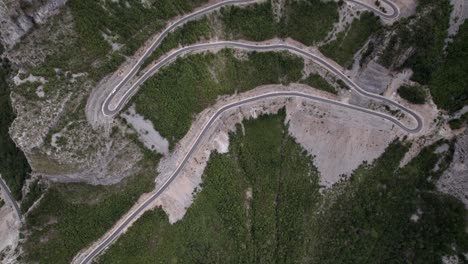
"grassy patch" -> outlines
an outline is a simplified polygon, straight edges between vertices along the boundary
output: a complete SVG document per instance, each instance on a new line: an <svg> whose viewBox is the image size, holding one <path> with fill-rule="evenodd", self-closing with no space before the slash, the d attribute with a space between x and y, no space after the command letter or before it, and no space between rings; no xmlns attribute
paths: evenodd
<svg viewBox="0 0 468 264"><path fill-rule="evenodd" d="M0 59L0 174L10 189L15 199L20 200L22 195L21 192L25 180L31 170L24 154L16 145L11 138L9 134L9 128L15 117L10 100L10 90L7 83L7 79L9 75L9 63Z"/></svg>
<svg viewBox="0 0 468 264"><path fill-rule="evenodd" d="M143 164L145 169L116 185L106 186L96 186L72 183L66 184L53 184L46 192L39 206L33 209L27 217L25 229L29 232L23 246L25 253L24 257L27 262L49 263L69 263L76 253L103 235L136 201L142 193L152 190L155 173L153 168L155 163Z"/></svg>
<svg viewBox="0 0 468 264"><path fill-rule="evenodd" d="M423 87L419 86L411 86L403 85L397 90L398 94L404 99L414 104L424 104L426 101L426 92Z"/></svg>
<svg viewBox="0 0 468 264"><path fill-rule="evenodd" d="M353 56L359 49L363 47L369 36L379 30L381 26L379 18L371 13L365 12L359 19L355 19L347 30L338 33L335 40L319 48L324 55L331 58L344 67L350 67L353 62Z"/></svg>
<svg viewBox="0 0 468 264"><path fill-rule="evenodd" d="M454 40L453 43L449 44L447 51L447 57L445 58L443 63L435 72L429 85L431 93L435 103L442 108L453 112L468 104L468 77L466 73L468 72L468 22L465 21Z"/></svg>
<svg viewBox="0 0 468 264"><path fill-rule="evenodd" d="M185 217L174 225L170 225L164 213L159 209L148 212L96 262L101 263L258 263L293 262L301 260L302 246L309 220L315 213L314 209L320 199L317 172L310 159L303 150L286 132L284 111L280 116L263 116L258 120L245 122L245 136L240 133L232 134L229 154L214 154L210 160L203 177L202 191L197 194L194 204L189 208Z"/></svg>
<svg viewBox="0 0 468 264"><path fill-rule="evenodd" d="M137 111L148 119L152 121L155 127L163 136L167 138L172 146L186 134L192 122L195 115L214 103L218 96L232 93L236 91L241 92L249 90L263 84L288 83L297 81L302 77L303 59L284 53L248 53L248 60L241 60L236 58L231 50L224 50L216 54L210 53L189 55L164 68L147 81L133 99L136 104Z"/></svg>
<svg viewBox="0 0 468 264"><path fill-rule="evenodd" d="M310 74L307 78L301 81L302 82L314 88L316 88L322 90L335 94L337 94L337 92L335 88L326 80L318 74Z"/></svg>

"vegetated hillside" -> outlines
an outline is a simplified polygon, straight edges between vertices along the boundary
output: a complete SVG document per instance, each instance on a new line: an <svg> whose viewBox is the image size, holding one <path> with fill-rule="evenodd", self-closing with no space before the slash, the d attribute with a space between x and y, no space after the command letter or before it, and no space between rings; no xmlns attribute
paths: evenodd
<svg viewBox="0 0 468 264"><path fill-rule="evenodd" d="M201 40L215 37L225 40L240 40L263 41L277 37L284 38L290 37L306 45L312 45L317 42L323 40L333 28L333 24L338 21L338 6L336 2L332 1L309 0L307 1L287 0L285 4L280 22L277 19L273 11L271 1L267 1L243 7L234 6L222 7L219 13L215 12L202 19L190 22L177 29L166 38L156 52L153 53L145 62L145 66L154 61L166 52L181 45L186 46L192 44Z"/></svg>
<svg viewBox="0 0 468 264"><path fill-rule="evenodd" d="M155 1L144 3L138 0L118 1L70 0L67 4L74 19L74 29L77 34L75 39L63 47L59 47L59 51L48 57L45 64L35 72L42 74L54 75L54 67L75 72L89 72L94 80L98 80L107 74L115 70L124 60L124 55L132 55L151 35L165 27L167 20L178 15L191 11L202 4L207 2L207 0L186 1L182 0L174 0ZM118 45L113 48L111 44Z"/></svg>
<svg viewBox="0 0 468 264"><path fill-rule="evenodd" d="M96 186L79 183L53 184L45 193L39 205L30 211L26 218L24 240L21 245L24 252L23 259L29 263L70 263L72 259L78 252L100 237L113 226L118 219L129 210L143 193L151 191L154 187L155 167L160 158L150 155L142 163L142 170L135 172L135 175L123 180L120 184L105 186Z"/></svg>
<svg viewBox="0 0 468 264"><path fill-rule="evenodd" d="M17 200L21 199L21 190L26 179L31 170L23 152L18 148L16 146L9 134L9 128L15 117L10 100L10 89L7 83L7 79L9 75L10 66L7 60L0 58L0 173L10 189L13 195Z"/></svg>
<svg viewBox="0 0 468 264"><path fill-rule="evenodd" d="M169 140L171 147L186 134L193 120L194 116L214 103L218 96L246 91L265 84L274 84L295 82L302 78L303 62L302 58L285 53L267 52L263 53L248 53L248 59L237 59L232 50L226 49L215 54L211 53L195 54L180 58L174 63L164 68L146 81L133 99L136 104L136 111L152 121L155 128L161 135Z"/></svg>
<svg viewBox="0 0 468 264"><path fill-rule="evenodd" d="M338 33L336 39L325 45L320 47L320 51L325 55L345 67L349 67L352 66L354 54L360 49L362 48L370 36L377 33L381 27L380 18L369 12L365 12L360 18L355 19L347 29Z"/></svg>
<svg viewBox="0 0 468 264"><path fill-rule="evenodd" d="M333 27L333 23L338 20L338 16L337 3L332 1L326 2L318 0L299 1L289 0L285 2L281 20L277 23L270 1L246 7L247 8L231 7L225 8L221 10L221 18L226 35L235 39L245 39L255 41L263 41L277 36L282 37L290 37L299 41L307 45L311 45L325 38L329 32Z"/></svg>
<svg viewBox="0 0 468 264"><path fill-rule="evenodd" d="M453 112L462 108L463 106L468 105L468 26L468 22L465 21L461 26L458 33L455 37L452 44L451 42L447 49L447 55L440 67L435 71L429 85L432 96L436 104L442 108Z"/></svg>
<svg viewBox="0 0 468 264"><path fill-rule="evenodd" d="M389 29L393 33L390 38L380 57L380 61L383 65L392 69L398 69L402 67L410 67L414 72L412 79L422 84L427 84L430 80L433 73L441 61L443 53L444 42L447 36L451 7L448 0L423 0L418 2L415 16L401 19Z"/></svg>
<svg viewBox="0 0 468 264"><path fill-rule="evenodd" d="M468 235L465 231L466 212L460 201L438 192L435 188L434 183L451 160L453 148L436 155L435 150L439 145L452 143L440 142L425 149L405 167L399 169L399 164L408 148L408 144L396 141L392 143L381 157L372 164L364 164L355 171L349 181L343 181L320 195L317 171L304 151L287 133L287 127L284 123L285 113L274 116L265 116L244 123L245 133L231 134L230 153L213 155L204 173L201 189L183 219L171 226L163 211L159 209L145 213L126 233L99 258L98 263L166 263L170 262L187 263L294 263L306 261L312 263L440 263L442 256L456 255L462 259L462 254L468 250Z"/></svg>

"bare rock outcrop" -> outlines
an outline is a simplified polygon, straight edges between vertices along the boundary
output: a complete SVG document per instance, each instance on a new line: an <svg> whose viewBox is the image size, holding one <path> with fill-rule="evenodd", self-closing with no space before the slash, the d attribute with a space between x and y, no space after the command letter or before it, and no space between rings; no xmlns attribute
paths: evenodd
<svg viewBox="0 0 468 264"><path fill-rule="evenodd" d="M370 61L366 66L360 73L358 77L357 82L362 88L369 92L378 94L382 94L386 90L392 79L392 77L389 70L374 61Z"/></svg>
<svg viewBox="0 0 468 264"><path fill-rule="evenodd" d="M8 48L13 46L37 24L44 24L50 16L55 15L66 2L66 0L2 0L0 3L0 44Z"/></svg>
<svg viewBox="0 0 468 264"><path fill-rule="evenodd" d="M437 184L438 189L443 192L454 196L458 199L462 201L468 210L468 129L464 133L459 136L456 142L455 147L455 151L452 162L449 167L440 178Z"/></svg>

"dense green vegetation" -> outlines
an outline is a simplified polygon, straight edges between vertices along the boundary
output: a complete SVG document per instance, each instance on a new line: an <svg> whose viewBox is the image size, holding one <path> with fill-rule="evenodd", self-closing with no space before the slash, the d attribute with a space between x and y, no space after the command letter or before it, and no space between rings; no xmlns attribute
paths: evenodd
<svg viewBox="0 0 468 264"><path fill-rule="evenodd" d="M437 192L434 184L441 173L449 164L453 150L452 146L446 154L434 154L437 144L426 148L404 168L398 169L400 161L408 148L404 145L397 142L392 144L380 158L371 165L364 165L356 170L349 181L337 187L342 189L339 196L326 206L315 225L311 227L315 238L311 244L312 263L439 263L443 255L457 255L463 259L462 253L468 249L468 237L464 230L466 223L466 212L461 202L447 195ZM421 212L418 220L411 220L411 216L418 213L418 208ZM438 170L433 169L436 163L440 165Z"/></svg>
<svg viewBox="0 0 468 264"><path fill-rule="evenodd" d="M311 74L305 79L300 81L314 88L320 89L334 94L337 94L336 88L327 82L329 81L326 80L318 74Z"/></svg>
<svg viewBox="0 0 468 264"><path fill-rule="evenodd" d="M404 85L400 87L399 87L397 91L400 96L404 99L414 104L424 104L426 101L426 92L423 87L419 86L412 86Z"/></svg>
<svg viewBox="0 0 468 264"><path fill-rule="evenodd" d="M316 42L325 38L332 29L335 22L338 22L339 17L338 12L338 4L334 1L329 1L313 0L303 1L287 0L286 2L284 14L280 26L280 37L290 37L306 45L312 45Z"/></svg>
<svg viewBox="0 0 468 264"><path fill-rule="evenodd" d="M167 218L160 209L146 213L96 262L101 263L259 263L296 263L305 260L310 263L440 263L442 256L455 255L464 260L462 253L468 251L468 235L465 231L466 221L466 211L462 203L452 197L438 192L434 184L450 163L454 146L449 142L441 142L426 148L403 168L399 168L400 161L408 149L409 145L397 141L390 144L385 153L372 164L364 164L355 171L349 180L339 183L320 195L317 172L301 148L287 134L283 124L284 112L281 117L269 116L245 123L245 136L241 133L231 135L230 153L213 155L204 173L202 187L184 218L173 225L169 224ZM449 150L443 153L436 154L435 149L442 144L449 144Z"/></svg>
<svg viewBox="0 0 468 264"><path fill-rule="evenodd" d="M177 0L169 0L155 1L145 4L137 0L129 0L124 2L107 0L105 1L83 0L76 0L69 2L75 19L76 29L79 35L80 41L88 52L94 56L98 56L102 54L106 54L110 47L103 37L101 32L106 32L118 38L116 42L125 44L124 53L128 55L133 54L143 43L149 36L164 26L167 20L178 15L188 12L208 1L206 0L195 0L191 1Z"/></svg>
<svg viewBox="0 0 468 264"><path fill-rule="evenodd" d="M457 129L461 128L464 124L468 123L468 112L467 112L460 116L460 118L453 119L448 122L451 129Z"/></svg>
<svg viewBox="0 0 468 264"><path fill-rule="evenodd" d="M447 56L441 66L436 70L430 83L430 90L435 103L442 108L451 111L455 111L468 104L468 62L468 22L465 21L461 26L458 33L451 44L450 43L447 49Z"/></svg>
<svg viewBox="0 0 468 264"><path fill-rule="evenodd" d="M258 263L293 262L301 260L303 248L301 246L305 242L309 222L320 199L317 170L312 165L310 157L305 154L303 150L287 133L284 123L285 115L283 111L280 116L264 116L257 120L244 123L245 136L241 133L231 135L230 153L225 155L213 154L203 176L202 191L196 194L195 202L188 210L183 220L170 226L164 213L160 209L148 212L97 261L101 263Z"/></svg>
<svg viewBox="0 0 468 264"><path fill-rule="evenodd" d="M31 210L27 218L25 227L27 231L26 240L23 245L25 252L25 261L39 263L69 263L77 252L103 235L133 205L142 193L153 190L154 170L154 162L143 164L145 169L116 185L104 186L96 186L76 183L54 184L47 190L39 206Z"/></svg>
<svg viewBox="0 0 468 264"><path fill-rule="evenodd" d="M412 79L422 84L428 84L434 71L440 63L448 27L451 8L450 4L448 0L424 0L418 2L419 4L416 11L417 15L404 19L397 23L393 26L394 34L387 45L380 57L380 61L384 66L396 68L403 67L409 67L413 69L414 73ZM409 58L402 63L400 63L403 54L408 51L412 47L414 49Z"/></svg>
<svg viewBox="0 0 468 264"><path fill-rule="evenodd" d="M326 56L331 58L344 67L348 67L352 66L354 54L361 48L362 48L370 36L381 28L380 19L371 13L364 12L359 19L354 19L348 29L338 33L336 39L323 46L320 47L320 51Z"/></svg>
<svg viewBox="0 0 468 264"><path fill-rule="evenodd" d="M264 84L288 83L298 81L302 76L303 62L301 58L285 53L268 52L264 53L248 53L248 60L237 59L231 50L226 49L216 54L210 53L190 55L186 57L177 59L176 62L164 68L143 84L139 92L133 99L136 104L137 111L153 122L156 129L169 140L171 146L185 135L191 124L195 115L214 103L218 96L238 92L243 92Z"/></svg>
<svg viewBox="0 0 468 264"><path fill-rule="evenodd" d="M221 39L232 40L244 39L252 41L262 41L277 37L291 37L307 45L311 45L327 36L328 32L332 29L333 25L338 19L337 5L334 1L325 2L318 0L299 1L289 0L286 2L281 21L276 18L270 1L255 4L241 7L235 6L229 6L221 8L220 13L220 19L214 23L210 23L208 18L190 22L176 30L166 38L152 56L146 60L146 65L160 57L162 54L179 45L187 45L195 43L201 39L216 36ZM221 26L224 33L218 33Z"/></svg>
<svg viewBox="0 0 468 264"><path fill-rule="evenodd" d="M270 0L260 4L256 3L256 4L247 6L242 8L238 7L229 7L221 9L221 19L226 36L229 39L245 39L255 41L261 41L273 38L278 33L278 23L275 21Z"/></svg>
<svg viewBox="0 0 468 264"><path fill-rule="evenodd" d="M105 75L114 71L124 60L124 56L133 54L150 36L165 27L167 19L186 13L208 1L206 0L196 0L192 1L178 0L171 0L153 1L145 3L138 0L120 1L107 0L103 1L85 0L74 0L67 3L71 10L74 20L74 26L77 36L68 43L55 47L57 51L46 59L46 63L34 70L35 74L51 77L55 75L54 67L75 72L89 72L92 79L99 80ZM124 45L120 50L113 51L110 44L104 39L104 34L114 42Z"/></svg>
<svg viewBox="0 0 468 264"><path fill-rule="evenodd" d="M277 36L282 37L290 37L307 45L311 45L327 36L328 32L333 28L333 23L338 20L337 3L332 1L325 2L318 0L299 1L289 0L285 4L282 17L279 23L275 17L270 1L249 6L244 8L234 7L225 8L221 10L222 20L228 38L237 39L245 39L253 41L263 41Z"/></svg>
<svg viewBox="0 0 468 264"><path fill-rule="evenodd" d="M16 146L9 134L9 129L15 117L10 100L10 88L8 87L7 80L10 68L8 61L0 58L0 174L9 187L12 194L17 200L21 199L21 192L24 182L30 171L29 165L23 152L18 148Z"/></svg>

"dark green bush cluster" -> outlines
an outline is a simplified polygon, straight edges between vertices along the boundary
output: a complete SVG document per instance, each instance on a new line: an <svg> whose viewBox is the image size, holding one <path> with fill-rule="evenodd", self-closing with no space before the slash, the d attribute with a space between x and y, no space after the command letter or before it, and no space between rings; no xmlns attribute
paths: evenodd
<svg viewBox="0 0 468 264"><path fill-rule="evenodd" d="M397 90L398 94L404 99L414 104L424 104L426 101L426 92L423 87L419 86L413 86L403 85Z"/></svg>
<svg viewBox="0 0 468 264"><path fill-rule="evenodd" d="M458 129L462 127L462 126L468 122L468 112L466 113L465 113L459 118L453 119L449 121L449 125L451 129Z"/></svg>
<svg viewBox="0 0 468 264"><path fill-rule="evenodd" d="M465 21L463 25L461 25L458 33L452 43L447 47L447 56L444 60L443 64L434 73L429 85L431 93L435 103L442 108L452 112L463 108L463 106L468 105L468 53L468 22Z"/></svg>
<svg viewBox="0 0 468 264"><path fill-rule="evenodd" d="M301 81L302 82L314 88L320 89L334 94L337 94L337 92L335 88L326 80L318 74L310 74L307 78Z"/></svg>
<svg viewBox="0 0 468 264"><path fill-rule="evenodd" d="M327 36L328 32L333 28L333 25L338 19L337 3L332 1L326 2L318 0L299 1L289 0L285 3L282 19L278 22L273 13L271 2L269 1L260 4L256 4L244 8L232 7L222 9L221 13L225 31L231 39L245 39L255 41L263 41L277 36L285 38L290 37L307 45L311 45Z"/></svg>

